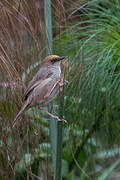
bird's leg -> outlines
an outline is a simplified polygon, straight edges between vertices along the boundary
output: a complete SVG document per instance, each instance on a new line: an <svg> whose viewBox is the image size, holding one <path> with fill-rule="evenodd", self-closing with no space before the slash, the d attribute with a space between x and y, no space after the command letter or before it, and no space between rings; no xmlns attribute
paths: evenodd
<svg viewBox="0 0 120 180"><path fill-rule="evenodd" d="M69 83L66 79L65 82L62 83L61 81L57 81L52 88L49 93L47 93L44 97L44 98L48 98L56 86L59 85L60 87L64 86L64 85Z"/></svg>
<svg viewBox="0 0 120 180"><path fill-rule="evenodd" d="M61 120L59 117L52 114L46 110L42 107L40 107L41 110L50 116L54 119L58 121L61 121L67 123L67 121L63 119Z"/></svg>
<svg viewBox="0 0 120 180"><path fill-rule="evenodd" d="M57 81L52 88L49 93L47 93L44 97L44 98L48 98L52 92L59 82L60 81Z"/></svg>

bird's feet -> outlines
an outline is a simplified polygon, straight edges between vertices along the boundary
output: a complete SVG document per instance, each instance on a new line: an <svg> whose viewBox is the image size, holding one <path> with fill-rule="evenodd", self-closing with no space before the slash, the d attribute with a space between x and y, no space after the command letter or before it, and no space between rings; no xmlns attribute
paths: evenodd
<svg viewBox="0 0 120 180"><path fill-rule="evenodd" d="M70 83L70 82L66 80L65 79L63 83L60 82L58 83L60 87L64 86L65 85Z"/></svg>
<svg viewBox="0 0 120 180"><path fill-rule="evenodd" d="M40 107L40 109L51 117L56 120L60 122L63 122L67 123L67 121L63 119L61 119L57 116L52 114L46 110L42 107Z"/></svg>
<svg viewBox="0 0 120 180"><path fill-rule="evenodd" d="M60 122L69 123L65 120L63 119L61 119L57 116L53 115L52 117L58 121Z"/></svg>

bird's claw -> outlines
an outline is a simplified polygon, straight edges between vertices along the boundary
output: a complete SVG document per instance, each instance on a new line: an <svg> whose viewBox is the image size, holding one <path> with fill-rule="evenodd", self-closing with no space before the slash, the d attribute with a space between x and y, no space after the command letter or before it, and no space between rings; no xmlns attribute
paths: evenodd
<svg viewBox="0 0 120 180"><path fill-rule="evenodd" d="M59 119L58 121L66 123L69 123L67 121L63 119Z"/></svg>
<svg viewBox="0 0 120 180"><path fill-rule="evenodd" d="M65 85L70 83L70 82L66 80L62 83L60 82L58 83L60 87L64 86Z"/></svg>
<svg viewBox="0 0 120 180"><path fill-rule="evenodd" d="M70 84L70 82L66 80L63 82L66 84Z"/></svg>

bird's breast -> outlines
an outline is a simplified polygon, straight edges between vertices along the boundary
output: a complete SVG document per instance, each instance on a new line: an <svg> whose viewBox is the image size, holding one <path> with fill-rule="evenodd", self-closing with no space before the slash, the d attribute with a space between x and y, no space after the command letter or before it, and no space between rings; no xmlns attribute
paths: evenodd
<svg viewBox="0 0 120 180"><path fill-rule="evenodd" d="M61 76L61 70L60 66L56 67L52 67L51 71L52 71L54 77L60 78Z"/></svg>

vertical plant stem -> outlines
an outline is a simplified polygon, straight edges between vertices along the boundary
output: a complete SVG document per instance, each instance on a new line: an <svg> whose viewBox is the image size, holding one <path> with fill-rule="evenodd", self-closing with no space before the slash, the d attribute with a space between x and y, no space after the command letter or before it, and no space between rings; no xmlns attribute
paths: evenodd
<svg viewBox="0 0 120 180"><path fill-rule="evenodd" d="M63 131L62 133L63 129L62 128L63 124L59 122L57 122L57 145L56 160L56 169L55 176L55 180L61 180L62 178L62 147L63 135ZM59 103L59 116L61 120L63 117L63 113L64 97L64 88L62 87L60 88ZM61 67L62 69L61 80L62 84L64 81L65 65L63 62Z"/></svg>
<svg viewBox="0 0 120 180"><path fill-rule="evenodd" d="M46 37L46 55L48 55L52 54L52 21L51 6L51 1L49 0L44 0L44 9L45 23Z"/></svg>
<svg viewBox="0 0 120 180"><path fill-rule="evenodd" d="M61 180L62 178L62 141L63 137L62 133L63 135L62 131L63 131L62 129L63 123L59 122L57 122L57 145L56 160L56 169L55 176L55 180ZM59 98L59 116L61 120L63 117L63 105L64 101L63 103L64 99L63 96L63 92L61 92Z"/></svg>
<svg viewBox="0 0 120 180"><path fill-rule="evenodd" d="M46 56L52 54L52 22L51 7L51 1L49 0L44 0L44 10L45 14L44 12L45 18L46 34ZM50 137L51 141L52 155L52 165L53 165L52 167L55 175L56 159L56 139L57 135L56 122L53 118L51 118L50 123ZM52 112L53 112L53 104L50 104L49 107L49 111Z"/></svg>

